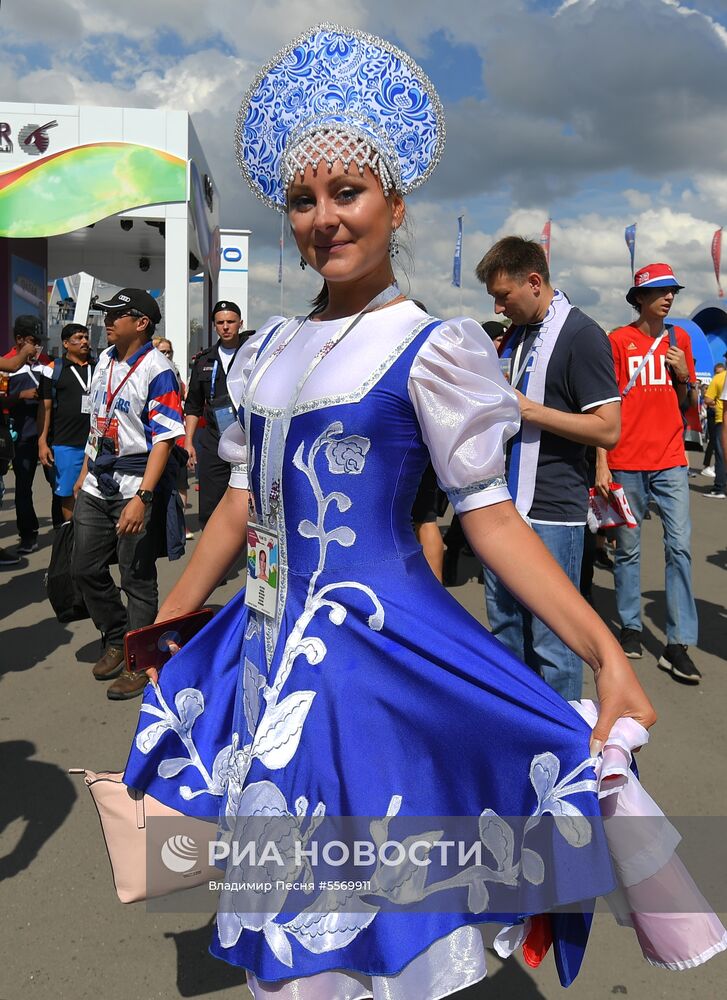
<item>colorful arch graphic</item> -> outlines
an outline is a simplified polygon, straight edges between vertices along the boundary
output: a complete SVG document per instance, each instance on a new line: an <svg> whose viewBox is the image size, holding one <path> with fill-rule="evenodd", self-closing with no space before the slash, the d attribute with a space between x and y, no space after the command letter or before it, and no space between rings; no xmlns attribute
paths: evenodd
<svg viewBox="0 0 727 1000"><path fill-rule="evenodd" d="M151 204L187 201L187 164L185 159L151 147L124 142L101 142L76 147L53 154L0 174L0 237L30 238L51 236L74 231L122 211Z"/></svg>

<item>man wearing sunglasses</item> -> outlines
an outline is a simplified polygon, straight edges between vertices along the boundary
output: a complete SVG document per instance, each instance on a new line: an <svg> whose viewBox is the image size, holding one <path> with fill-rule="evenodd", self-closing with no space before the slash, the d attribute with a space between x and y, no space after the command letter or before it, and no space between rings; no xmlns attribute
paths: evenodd
<svg viewBox="0 0 727 1000"><path fill-rule="evenodd" d="M178 382L170 362L151 345L155 327L162 317L157 302L147 291L127 287L97 306L106 311L105 324L111 347L102 352L92 378L90 392L90 429L83 466L74 488L76 502L73 514L75 539L73 571L88 610L105 643L105 652L92 669L96 680L115 680L106 693L111 700L124 700L141 694L147 678L124 670L124 633L151 624L156 617L158 600L156 557L160 541L151 530L151 511L154 493L163 475L176 438L184 433ZM108 569L114 556L118 560L121 582L127 601L125 608Z"/></svg>
<svg viewBox="0 0 727 1000"><path fill-rule="evenodd" d="M40 462L50 474L54 493L59 500L63 521L70 521L75 501L73 488L80 474L84 459L84 450L90 430L90 390L94 366L90 358L89 332L86 326L76 323L67 323L60 332L64 356L45 367L41 387L42 406L40 410L38 447Z"/></svg>

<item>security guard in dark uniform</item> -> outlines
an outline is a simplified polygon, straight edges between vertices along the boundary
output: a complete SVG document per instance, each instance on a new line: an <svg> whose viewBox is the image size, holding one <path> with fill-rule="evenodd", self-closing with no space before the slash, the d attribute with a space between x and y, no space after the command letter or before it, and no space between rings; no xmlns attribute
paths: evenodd
<svg viewBox="0 0 727 1000"><path fill-rule="evenodd" d="M212 320L219 338L216 344L202 351L197 357L192 368L185 405L186 449L190 455L189 466L193 469L196 465L199 484L199 520L203 528L226 491L230 475L230 465L218 457L219 436L235 419L235 411L227 390L227 375L242 340L240 332L242 320L240 307L234 302L222 300L216 303L212 311ZM201 416L207 423L194 438Z"/></svg>

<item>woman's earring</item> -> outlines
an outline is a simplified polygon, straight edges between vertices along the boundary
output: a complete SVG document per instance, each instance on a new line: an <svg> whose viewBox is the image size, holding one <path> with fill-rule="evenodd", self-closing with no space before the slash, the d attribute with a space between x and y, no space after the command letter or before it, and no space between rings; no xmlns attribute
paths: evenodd
<svg viewBox="0 0 727 1000"><path fill-rule="evenodd" d="M307 263L301 254L300 259L299 265L301 269L301 270L305 270L307 266Z"/></svg>
<svg viewBox="0 0 727 1000"><path fill-rule="evenodd" d="M400 247L398 238L396 230L392 230L389 243L389 253L392 258L398 255Z"/></svg>

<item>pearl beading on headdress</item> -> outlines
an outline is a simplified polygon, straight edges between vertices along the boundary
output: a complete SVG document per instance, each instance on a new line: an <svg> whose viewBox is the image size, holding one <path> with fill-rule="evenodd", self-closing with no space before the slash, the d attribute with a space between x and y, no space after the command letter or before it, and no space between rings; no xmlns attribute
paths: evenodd
<svg viewBox="0 0 727 1000"><path fill-rule="evenodd" d="M342 123L338 126L324 126L305 133L297 141L291 140L283 155L281 163L281 181L285 191L297 175L303 176L307 167L311 166L315 172L322 161L331 172L335 161L341 161L347 173L353 163L362 176L367 165L379 179L385 195L397 189L397 180L391 175L395 172L387 163L382 153L372 142L371 137L359 131L350 123Z"/></svg>

